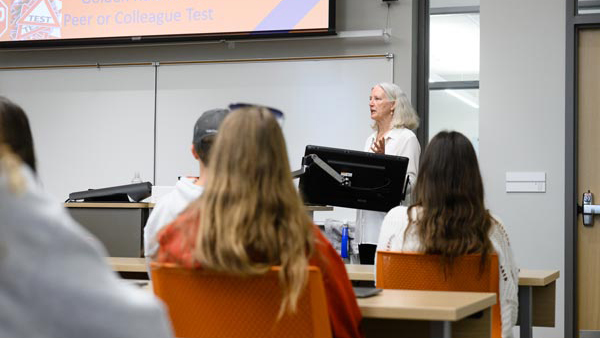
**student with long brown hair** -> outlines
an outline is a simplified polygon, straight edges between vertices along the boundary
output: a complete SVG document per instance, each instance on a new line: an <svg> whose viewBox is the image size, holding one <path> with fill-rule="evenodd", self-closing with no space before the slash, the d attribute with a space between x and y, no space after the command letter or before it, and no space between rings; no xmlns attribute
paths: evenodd
<svg viewBox="0 0 600 338"><path fill-rule="evenodd" d="M211 153L207 181L204 192L183 214L158 234L159 248L156 261L176 263L184 267L209 269L243 275L256 275L265 273L274 265L281 266L280 278L283 294L282 309L293 310L306 283L308 265L319 266L323 276L332 330L335 337L362 337L360 327L361 315L341 258L309 218L293 184L283 134L275 118L268 108L254 106L232 110L221 126Z"/></svg>
<svg viewBox="0 0 600 338"><path fill-rule="evenodd" d="M517 320L518 300L518 274L507 234L498 218L491 215L484 205L484 190L476 154L469 140L462 133L442 131L431 140L424 153L414 192L415 203L409 207L400 206L391 210L384 219L378 243L378 251L420 252L441 255L444 266L450 268L455 258L468 254L482 254L482 264L488 255L496 252L499 262L501 315L502 321L502 334L504 338L512 337L512 329Z"/></svg>

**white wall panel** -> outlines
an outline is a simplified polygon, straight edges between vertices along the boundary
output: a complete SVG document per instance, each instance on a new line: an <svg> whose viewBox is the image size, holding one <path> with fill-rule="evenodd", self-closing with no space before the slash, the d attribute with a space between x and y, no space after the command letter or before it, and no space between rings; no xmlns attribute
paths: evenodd
<svg viewBox="0 0 600 338"><path fill-rule="evenodd" d="M531 269L561 269L561 278L557 280L556 317L556 328L534 328L534 337L564 338L564 246L565 108L565 0L500 1L492 0L481 0L480 135L480 161L485 186L488 207L503 220L509 234L519 267ZM505 183L506 173L511 171L546 172L546 193L507 193Z"/></svg>
<svg viewBox="0 0 600 338"><path fill-rule="evenodd" d="M154 97L154 67L90 68L4 71L0 72L0 94L9 98L23 107L29 118L33 135L40 177L44 186L59 201L66 200L70 192L125 184L129 184L135 172L139 172L143 180L152 181L153 169Z"/></svg>

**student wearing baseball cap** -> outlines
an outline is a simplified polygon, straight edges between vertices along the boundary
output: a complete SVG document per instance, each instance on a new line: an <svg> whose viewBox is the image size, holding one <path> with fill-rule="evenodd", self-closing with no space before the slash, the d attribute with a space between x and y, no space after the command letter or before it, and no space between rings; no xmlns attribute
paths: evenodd
<svg viewBox="0 0 600 338"><path fill-rule="evenodd" d="M148 262L151 257L155 255L158 249L158 243L156 239L156 234L166 225L173 221L189 204L200 196L203 191L203 187L206 182L206 169L211 148L220 125L229 112L227 109L214 109L205 112L199 117L194 126L191 152L193 156L199 163L199 178L195 178L181 177L175 186L174 190L162 198L158 201L149 218L144 229L144 248L145 256Z"/></svg>

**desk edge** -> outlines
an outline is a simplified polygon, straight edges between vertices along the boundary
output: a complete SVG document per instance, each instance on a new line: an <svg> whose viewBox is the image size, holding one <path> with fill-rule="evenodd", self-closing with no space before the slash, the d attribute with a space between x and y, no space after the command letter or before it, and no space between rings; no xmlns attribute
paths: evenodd
<svg viewBox="0 0 600 338"><path fill-rule="evenodd" d="M542 271L547 272L547 275L541 278L523 277L519 276L518 286L546 286L557 280L560 276L560 270L530 270L533 271ZM526 268L525 271L529 271Z"/></svg>

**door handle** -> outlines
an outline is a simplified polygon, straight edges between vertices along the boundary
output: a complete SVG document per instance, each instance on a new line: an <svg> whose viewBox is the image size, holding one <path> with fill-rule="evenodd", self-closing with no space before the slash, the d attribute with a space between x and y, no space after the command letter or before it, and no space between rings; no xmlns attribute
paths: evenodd
<svg viewBox="0 0 600 338"><path fill-rule="evenodd" d="M593 226L594 221L593 216L600 213L600 205L596 205L592 204L593 202L593 193L589 190L583 194L582 201L583 206L577 205L578 214L579 213L583 214L583 225L589 227Z"/></svg>

